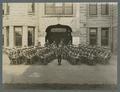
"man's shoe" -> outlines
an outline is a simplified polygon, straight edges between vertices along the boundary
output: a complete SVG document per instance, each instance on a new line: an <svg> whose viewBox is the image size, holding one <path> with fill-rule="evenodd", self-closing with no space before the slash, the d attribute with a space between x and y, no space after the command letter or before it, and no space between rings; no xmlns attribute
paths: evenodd
<svg viewBox="0 0 120 92"><path fill-rule="evenodd" d="M62 64L57 64L60 65Z"/></svg>
<svg viewBox="0 0 120 92"><path fill-rule="evenodd" d="M57 65L62 65L60 63Z"/></svg>

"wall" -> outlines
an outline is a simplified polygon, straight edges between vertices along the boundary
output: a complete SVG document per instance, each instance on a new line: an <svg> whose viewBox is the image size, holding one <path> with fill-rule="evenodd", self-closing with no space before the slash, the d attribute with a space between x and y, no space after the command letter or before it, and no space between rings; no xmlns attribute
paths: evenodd
<svg viewBox="0 0 120 92"><path fill-rule="evenodd" d="M57 16L54 17L46 16L44 12L44 3L36 3L35 12L35 14L33 15L29 15L28 12L28 8L29 4L27 3L10 3L10 14L8 15L4 15L3 18L3 27L8 26L10 26L10 40L9 38L11 48L14 47L14 32L13 27L16 26L23 26L23 46L26 45L27 45L27 27L30 26L34 26L36 27L35 34L35 43L37 46L37 42L40 41L43 46L45 42L45 37L46 33L45 31L48 26L53 25L60 23L61 24L70 26L72 28L73 44L77 44L81 43L81 44L85 43L89 43L89 27L97 27L98 29L98 44L101 45L100 38L101 31L101 27L109 27L110 29L110 39L109 46L116 50L117 38L116 39L117 29L117 9L116 4L110 4L110 12L109 16L101 16L100 11L101 13L101 7L99 2L98 9L98 15L95 17L90 17L88 14L88 3L84 3L78 4L80 3L74 3L73 8L74 9L73 16L66 16L58 18ZM4 29L4 34L5 32L5 27ZM5 39L6 41L6 37L4 37Z"/></svg>

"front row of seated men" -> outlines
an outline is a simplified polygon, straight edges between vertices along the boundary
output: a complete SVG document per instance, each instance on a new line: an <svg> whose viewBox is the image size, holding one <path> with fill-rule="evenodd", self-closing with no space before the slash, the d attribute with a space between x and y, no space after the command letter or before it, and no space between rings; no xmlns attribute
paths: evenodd
<svg viewBox="0 0 120 92"><path fill-rule="evenodd" d="M32 47L28 47L15 49L15 48L9 50L9 53L7 50L7 55L8 55L10 60L10 64L43 64L45 65L49 63L53 60L57 58L58 60L58 65L61 65L62 61L62 59L66 59L70 64L74 65L84 63L91 65L93 65L99 63L104 64L108 63L109 60L111 56L111 51L110 49L96 46L84 45L75 46L71 44L65 45L61 42L60 43L58 46L53 42L54 43L45 45L45 47L38 46Z"/></svg>

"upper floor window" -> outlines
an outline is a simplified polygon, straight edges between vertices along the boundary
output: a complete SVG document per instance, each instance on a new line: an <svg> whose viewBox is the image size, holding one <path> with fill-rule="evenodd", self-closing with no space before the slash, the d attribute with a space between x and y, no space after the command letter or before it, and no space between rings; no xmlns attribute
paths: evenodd
<svg viewBox="0 0 120 92"><path fill-rule="evenodd" d="M35 3L29 3L28 8L28 13L30 14L34 14L35 12Z"/></svg>
<svg viewBox="0 0 120 92"><path fill-rule="evenodd" d="M109 13L109 5L107 4L101 4L101 15L108 15Z"/></svg>
<svg viewBox="0 0 120 92"><path fill-rule="evenodd" d="M4 3L3 6L3 15L9 15L10 11L10 7L8 3Z"/></svg>
<svg viewBox="0 0 120 92"><path fill-rule="evenodd" d="M73 4L69 3L46 3L45 6L45 14L48 15L73 15Z"/></svg>
<svg viewBox="0 0 120 92"><path fill-rule="evenodd" d="M97 4L89 4L89 15L97 15Z"/></svg>

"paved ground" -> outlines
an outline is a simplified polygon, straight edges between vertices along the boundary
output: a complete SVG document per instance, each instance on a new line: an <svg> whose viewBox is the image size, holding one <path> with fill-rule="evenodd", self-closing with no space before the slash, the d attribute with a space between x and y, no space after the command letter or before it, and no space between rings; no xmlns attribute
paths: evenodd
<svg viewBox="0 0 120 92"><path fill-rule="evenodd" d="M62 60L62 65L60 66L57 65L57 60L53 60L52 62L47 65L9 65L9 60L7 56L5 55L3 55L3 83L16 83L29 84L36 83L41 84L45 83L56 84L80 84L78 85L87 84L97 84L112 85L116 84L117 80L117 56L113 55L110 61L110 64L108 65L102 65L98 64L94 66L89 66L84 64L80 65L70 65L66 60Z"/></svg>

